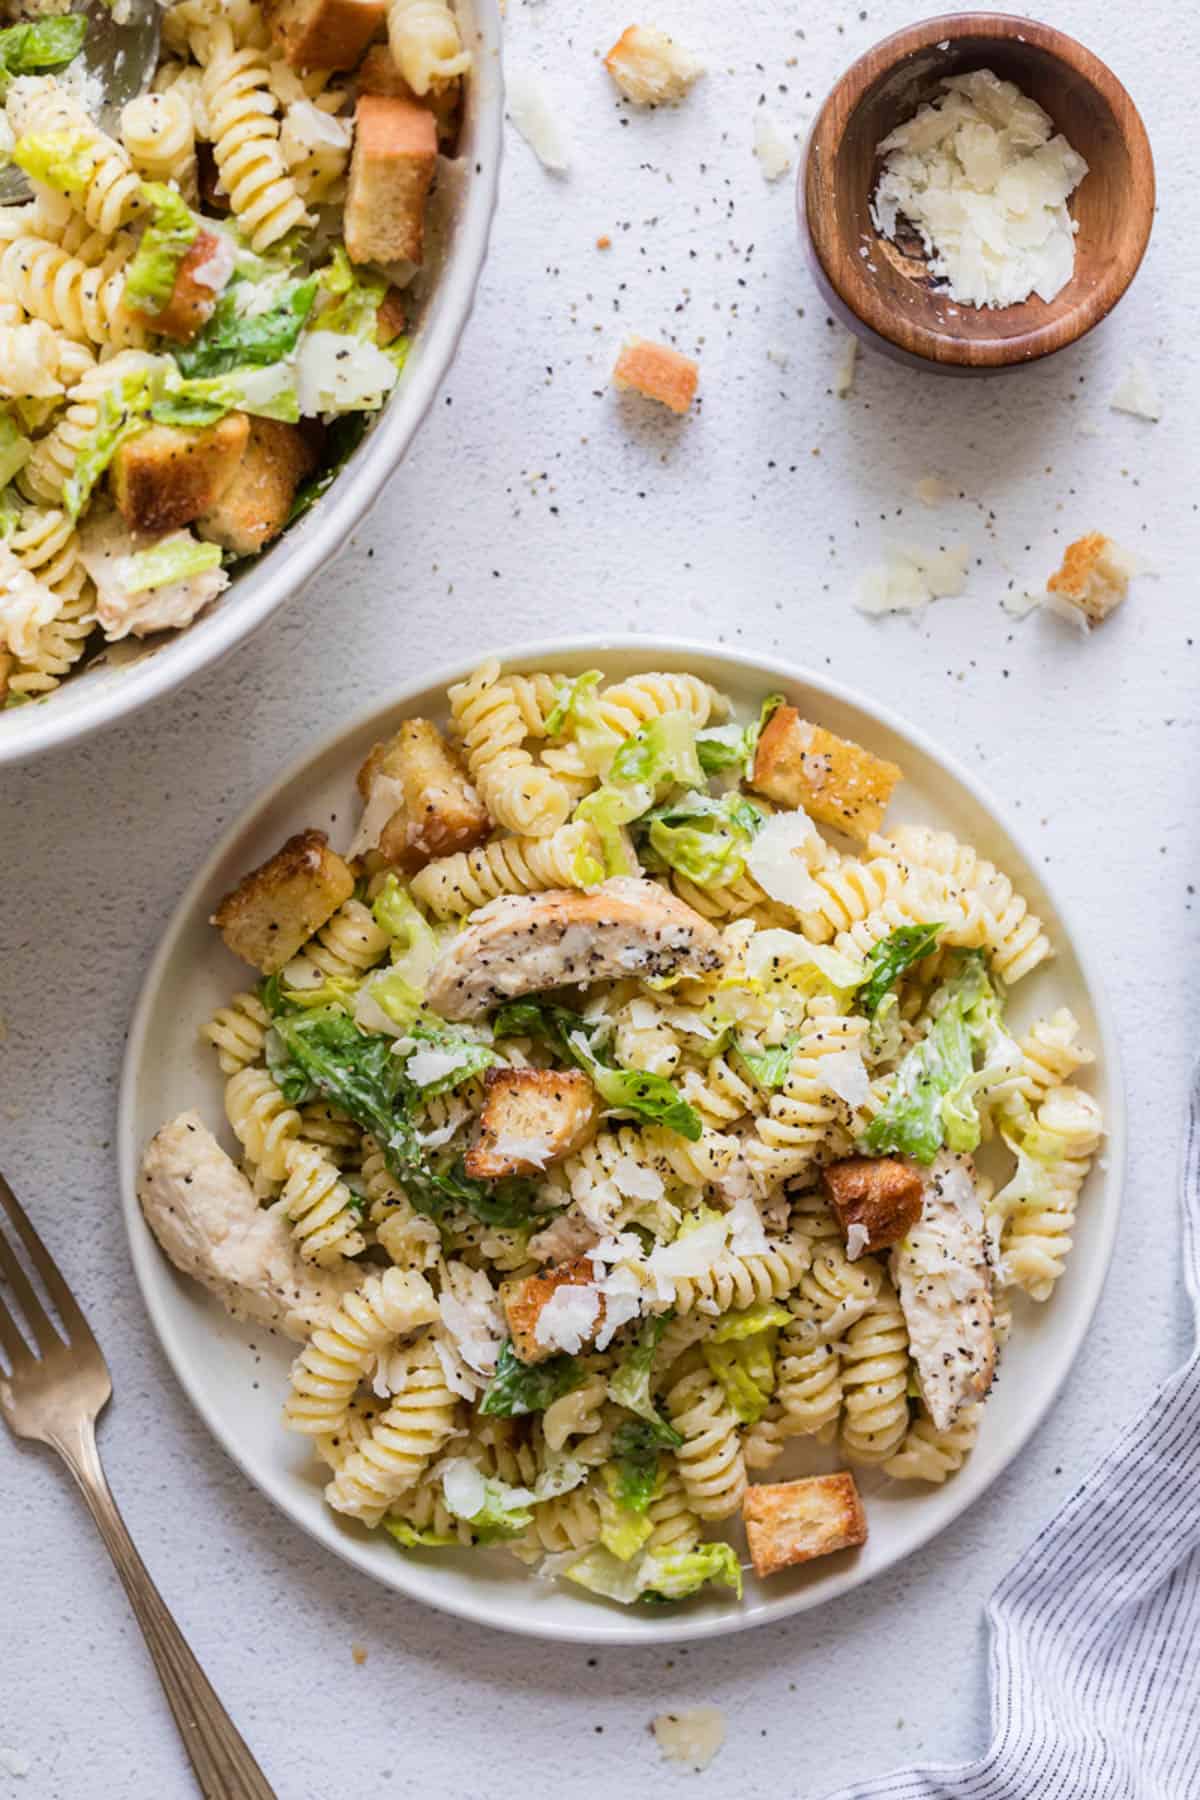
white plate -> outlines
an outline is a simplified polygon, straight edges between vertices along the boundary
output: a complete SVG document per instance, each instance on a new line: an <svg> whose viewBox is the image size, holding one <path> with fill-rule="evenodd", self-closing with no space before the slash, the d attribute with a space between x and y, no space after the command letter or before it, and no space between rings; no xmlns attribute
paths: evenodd
<svg viewBox="0 0 1200 1800"><path fill-rule="evenodd" d="M1114 1031L1097 972L1039 873L991 802L962 769L889 713L811 673L695 644L626 638L532 645L507 659L510 668L578 671L597 664L612 678L653 668L683 668L707 678L747 707L781 687L805 714L900 764L906 773L891 818L938 824L967 839L1011 876L1044 919L1060 954L1014 990L1012 1011L1018 1023L1067 1003L1099 1057L1089 1082L1104 1106L1110 1141L1083 1194L1074 1252L1049 1306L1023 1305L975 1453L941 1490L894 1482L870 1472L863 1477L870 1530L868 1545L759 1584L750 1576L743 1604L704 1596L675 1609L621 1609L536 1580L502 1552L399 1552L383 1534L371 1534L331 1513L321 1502L322 1477L302 1439L282 1430L280 1409L294 1347L258 1328L242 1327L166 1262L141 1217L134 1186L140 1150L161 1123L195 1105L231 1147L215 1056L196 1034L215 1006L254 977L227 952L207 920L219 896L293 831L316 825L345 847L357 812L352 776L369 747L407 714L445 714L445 685L467 673L462 667L440 672L338 732L286 772L229 832L184 894L151 966L131 1028L120 1101L119 1146L123 1198L135 1269L159 1338L183 1386L216 1437L254 1483L310 1535L385 1585L476 1622L537 1636L614 1644L680 1640L746 1628L812 1607L861 1583L927 1542L977 1498L1024 1445L1052 1402L1083 1339L1100 1293L1115 1236L1124 1159L1124 1108ZM831 1452L797 1444L781 1468L788 1475L834 1465Z"/></svg>
<svg viewBox="0 0 1200 1800"><path fill-rule="evenodd" d="M130 714L215 663L262 626L277 608L304 589L343 549L401 463L452 362L475 299L498 193L503 124L500 18L496 0L457 0L457 10L474 62L455 161L444 165L430 234L428 299L422 306L404 372L381 415L327 491L301 520L233 581L219 601L187 629L142 642L130 638L109 648L42 701L0 713L0 767L77 740Z"/></svg>

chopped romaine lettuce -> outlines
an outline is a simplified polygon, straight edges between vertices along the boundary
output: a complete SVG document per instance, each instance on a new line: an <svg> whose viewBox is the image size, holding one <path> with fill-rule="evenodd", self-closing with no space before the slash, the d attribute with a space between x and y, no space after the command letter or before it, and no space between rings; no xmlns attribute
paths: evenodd
<svg viewBox="0 0 1200 1800"><path fill-rule="evenodd" d="M554 1401L578 1387L586 1378L586 1371L576 1358L563 1354L552 1356L536 1364L526 1364L517 1357L510 1340L506 1340L499 1353L496 1370L478 1406L481 1413L492 1416L513 1417L543 1411Z"/></svg>
<svg viewBox="0 0 1200 1800"><path fill-rule="evenodd" d="M745 871L745 852L764 823L764 814L741 794L732 792L717 800L704 793L686 794L681 800L656 808L639 821L639 832L647 832L647 865L653 869L673 868L701 887L726 886L740 879Z"/></svg>
<svg viewBox="0 0 1200 1800"><path fill-rule="evenodd" d="M565 1578L598 1595L627 1605L644 1598L671 1601L688 1597L710 1582L729 1586L740 1599L742 1591L741 1567L733 1547L725 1543L707 1542L687 1551L645 1552L636 1561L624 1562L602 1545L587 1552L564 1571Z"/></svg>
<svg viewBox="0 0 1200 1800"><path fill-rule="evenodd" d="M353 412L336 417L326 428L323 455L323 467L298 487L286 522L289 526L306 513L333 483L366 434L370 420L365 412Z"/></svg>
<svg viewBox="0 0 1200 1800"><path fill-rule="evenodd" d="M406 1038L414 1041L415 1048L405 1056L406 1077L428 1098L450 1091L492 1066L497 1060L493 1050L467 1029L448 1024L435 1015L423 1010L412 1022Z"/></svg>
<svg viewBox="0 0 1200 1800"><path fill-rule="evenodd" d="M442 1490L449 1511L469 1522L474 1536L481 1543L500 1541L519 1535L532 1523L532 1507L573 1490L587 1478L588 1470L580 1461L564 1456L544 1468L531 1487L515 1486L496 1477L486 1476L465 1457L453 1458L442 1466Z"/></svg>
<svg viewBox="0 0 1200 1800"><path fill-rule="evenodd" d="M285 361L272 365L234 369L224 376L170 380L150 408L150 417L157 423L196 428L207 427L234 410L291 423L299 421L300 413L293 371Z"/></svg>
<svg viewBox="0 0 1200 1800"><path fill-rule="evenodd" d="M66 13L16 24L0 31L0 101L4 98L10 78L44 74L66 67L78 55L87 33L88 23L85 15Z"/></svg>
<svg viewBox="0 0 1200 1800"><path fill-rule="evenodd" d="M20 431L15 421L8 412L0 411L0 489L6 488L28 460L33 448L31 440Z"/></svg>
<svg viewBox="0 0 1200 1800"><path fill-rule="evenodd" d="M581 849L579 856L586 865L581 871L586 875L585 885L595 885L606 877L627 876L636 873L636 862L624 827L637 815L638 800L615 788L601 787L583 798L576 809L574 817L591 825L601 846L603 862L593 868L594 861L589 851Z"/></svg>
<svg viewBox="0 0 1200 1800"><path fill-rule="evenodd" d="M420 1531L405 1521L386 1517L383 1521L384 1528L399 1546L406 1549L417 1548L433 1548L457 1545L458 1540L454 1535L441 1534L431 1530Z"/></svg>
<svg viewBox="0 0 1200 1800"><path fill-rule="evenodd" d="M126 303L141 312L152 315L161 312L168 304L173 293L180 264L198 235L200 224L176 190L160 183L142 183L142 195L151 208L151 217L144 230L135 255L127 267L123 297Z"/></svg>
<svg viewBox="0 0 1200 1800"><path fill-rule="evenodd" d="M94 488L123 442L146 427L148 410L153 394L151 374L139 372L126 375L103 392L98 403L96 424L84 440L77 454L74 469L63 485L64 506L73 521L82 513Z"/></svg>
<svg viewBox="0 0 1200 1800"><path fill-rule="evenodd" d="M711 1372L720 1384L730 1405L740 1420L749 1424L756 1422L766 1410L776 1386L775 1349L778 1330L791 1319L787 1309L774 1303L761 1303L722 1318L701 1347Z"/></svg>
<svg viewBox="0 0 1200 1800"><path fill-rule="evenodd" d="M440 949L437 934L394 874L389 874L373 906L374 921L392 938L392 962L388 968L375 972L363 985L355 1010L358 1023L369 1029L406 1031L416 1018L423 1001L426 985Z"/></svg>
<svg viewBox="0 0 1200 1800"><path fill-rule="evenodd" d="M173 353L181 371L187 377L209 377L226 374L245 365L269 365L291 357L313 305L319 277L279 281L271 305L261 312L240 311L240 300L247 283L235 272L204 328L190 345L179 345Z"/></svg>
<svg viewBox="0 0 1200 1800"><path fill-rule="evenodd" d="M660 796L675 786L703 788L705 778L696 754L694 721L684 711L667 712L647 723L609 754L605 784L581 801L574 816L592 824L603 848L607 876L635 873L635 866L623 828L646 813ZM588 679L582 676L574 687Z"/></svg>
<svg viewBox="0 0 1200 1800"><path fill-rule="evenodd" d="M874 946L865 960L866 977L857 994L857 1004L866 1016L873 1018L899 978L914 964L933 953L942 924L936 923L899 927Z"/></svg>
<svg viewBox="0 0 1200 1800"><path fill-rule="evenodd" d="M86 192L96 166L95 137L90 131L80 129L27 134L17 140L10 153L13 161L31 178L64 195L81 195Z"/></svg>
<svg viewBox="0 0 1200 1800"><path fill-rule="evenodd" d="M612 1464L605 1472L607 1481L611 1475L613 1496L622 1507L635 1513L644 1513L658 1489L661 1441L659 1435L661 1417L652 1423L643 1417L627 1419L615 1430L612 1445Z"/></svg>
<svg viewBox="0 0 1200 1800"><path fill-rule="evenodd" d="M619 733L603 721L597 706L597 695L603 676L599 670L589 670L573 680L564 688L546 720L547 737L568 737L576 743L585 766L593 774L602 776L607 772L622 741Z"/></svg>
<svg viewBox="0 0 1200 1800"><path fill-rule="evenodd" d="M343 247L335 245L330 263L319 272L321 292L331 301L313 314L312 329L351 335L374 343L377 329L377 314L386 294L387 284L382 280L367 280L356 271Z"/></svg>
<svg viewBox="0 0 1200 1800"><path fill-rule="evenodd" d="M624 1498L624 1486L620 1469L611 1464L604 1466L602 1484L595 1490L601 1518L601 1544L621 1561L628 1561L642 1549L654 1530L653 1521L646 1516L645 1506L631 1507ZM651 1486L656 1485L658 1453L654 1453L655 1476Z"/></svg>
<svg viewBox="0 0 1200 1800"><path fill-rule="evenodd" d="M678 1448L683 1441L679 1433L661 1414L653 1398L651 1383L654 1360L667 1320L667 1314L645 1319L636 1340L627 1351L609 1380L607 1390L610 1400L634 1414L648 1427L653 1443L665 1448Z"/></svg>
<svg viewBox="0 0 1200 1800"><path fill-rule="evenodd" d="M787 1078L800 1036L796 1031L790 1034L779 1044L771 1046L757 1046L739 1037L735 1038L735 1052L739 1061L747 1070L755 1084L764 1091L772 1091L782 1087Z"/></svg>
<svg viewBox="0 0 1200 1800"><path fill-rule="evenodd" d="M706 775L713 775L737 767L748 782L752 777L759 737L771 717L784 700L781 694L771 694L763 701L757 718L744 727L733 724L708 728L697 735L696 746L701 765Z"/></svg>
<svg viewBox="0 0 1200 1800"><path fill-rule="evenodd" d="M807 994L825 989L846 1000L862 983L864 965L826 945L814 945L800 934L781 928L770 928L755 932L748 945L745 958L746 976L766 987L782 982Z"/></svg>
<svg viewBox="0 0 1200 1800"><path fill-rule="evenodd" d="M757 1335L762 1332L781 1328L790 1322L791 1315L786 1307L776 1302L760 1302L740 1310L727 1313L720 1318L710 1334L710 1341L718 1343L737 1342Z"/></svg>
<svg viewBox="0 0 1200 1800"><path fill-rule="evenodd" d="M188 531L181 531L170 535L145 551L137 552L127 558L124 565L124 585L127 593L133 595L196 576L221 565L222 553L219 544L197 541Z"/></svg>

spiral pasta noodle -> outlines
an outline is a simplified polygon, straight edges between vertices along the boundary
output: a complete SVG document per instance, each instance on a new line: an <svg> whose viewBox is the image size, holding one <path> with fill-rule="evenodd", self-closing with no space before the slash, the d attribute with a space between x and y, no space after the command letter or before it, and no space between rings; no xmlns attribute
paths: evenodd
<svg viewBox="0 0 1200 1800"><path fill-rule="evenodd" d="M739 1509L748 1482L739 1434L738 1421L721 1388L705 1366L695 1366L679 1377L666 1393L666 1408L672 1424L684 1440L674 1453L676 1469L691 1511L701 1520L724 1520Z"/></svg>
<svg viewBox="0 0 1200 1800"><path fill-rule="evenodd" d="M488 662L468 679L449 688L450 712L466 753L471 774L490 816L502 828L527 837L547 838L565 823L570 806L570 793L548 770L538 767L522 743L526 734L521 712L496 662Z"/></svg>
<svg viewBox="0 0 1200 1800"><path fill-rule="evenodd" d="M289 173L279 141L280 128L265 54L254 46L234 50L226 41L211 53L204 74L203 92L217 167L235 214L253 249L260 254L294 230L313 223Z"/></svg>
<svg viewBox="0 0 1200 1800"><path fill-rule="evenodd" d="M230 1125L262 1179L271 1183L283 1182L287 1176L288 1153L293 1141L300 1136L301 1124L299 1112L288 1104L268 1072L259 1068L246 1068L233 1075L225 1087L225 1106Z"/></svg>
<svg viewBox="0 0 1200 1800"><path fill-rule="evenodd" d="M201 1028L201 1036L217 1049L219 1066L222 1073L231 1075L258 1062L262 1058L270 1017L256 994L251 992L243 992L235 995L229 1004L219 1008Z"/></svg>
<svg viewBox="0 0 1200 1800"><path fill-rule="evenodd" d="M38 84L36 92L23 99L14 127L23 135L68 134L85 148L90 166L82 193L67 198L82 211L91 229L109 237L147 210L142 185L124 147L95 126L82 105L48 77Z"/></svg>
<svg viewBox="0 0 1200 1800"><path fill-rule="evenodd" d="M924 1412L913 1421L899 1449L883 1462L884 1473L894 1478L939 1485L959 1470L975 1443L979 1428L981 1409L977 1404L963 1408L951 1427L939 1431Z"/></svg>
<svg viewBox="0 0 1200 1800"><path fill-rule="evenodd" d="M546 1444L551 1451L563 1451L572 1439L592 1436L601 1430L607 1393L607 1381L602 1373L593 1370L582 1384L552 1402L542 1415L542 1427Z"/></svg>
<svg viewBox="0 0 1200 1800"><path fill-rule="evenodd" d="M327 981L356 980L382 958L389 945L388 934L376 923L370 909L353 897L344 902L304 948L284 966L280 976L285 985L294 989L319 988Z"/></svg>
<svg viewBox="0 0 1200 1800"><path fill-rule="evenodd" d="M902 1310L890 1282L882 1285L875 1303L848 1331L840 1346L844 1413L840 1442L842 1451L851 1461L868 1464L881 1463L891 1456L902 1442L908 1429L908 1334Z"/></svg>
<svg viewBox="0 0 1200 1800"><path fill-rule="evenodd" d="M799 1043L781 1090L772 1096L766 1111L755 1119L755 1136L746 1146L747 1163L762 1182L772 1184L808 1171L816 1162L830 1160L850 1148L848 1128L853 1111L832 1086L822 1066L825 1059L845 1052L861 1054L867 1043L868 1025L864 1017L812 1017L803 1024Z"/></svg>
<svg viewBox="0 0 1200 1800"><path fill-rule="evenodd" d="M422 1474L456 1429L460 1403L447 1385L431 1338L421 1339L409 1353L404 1384L375 1422L369 1436L345 1461L325 1490L327 1502L334 1510L376 1525L392 1503L416 1485Z"/></svg>
<svg viewBox="0 0 1200 1800"><path fill-rule="evenodd" d="M314 1144L298 1143L291 1146L286 1157L287 1176L278 1206L290 1221L303 1258L325 1266L337 1266L344 1258L357 1255L366 1247L348 1189L340 1179L337 1167Z"/></svg>
<svg viewBox="0 0 1200 1800"><path fill-rule="evenodd" d="M944 874L977 897L987 923L987 942L995 969L1010 985L1023 977L1053 953L1040 921L1030 910L1026 901L1016 892L1010 879L971 847L958 842L951 834L922 827L904 826L887 836L871 839L871 849L901 862Z"/></svg>
<svg viewBox="0 0 1200 1800"><path fill-rule="evenodd" d="M194 193L196 180L195 123L193 108L184 89L177 85L163 91L145 93L126 103L122 111L120 127L122 142L136 171L147 180L164 183L174 181L184 194Z"/></svg>
<svg viewBox="0 0 1200 1800"><path fill-rule="evenodd" d="M63 341L50 324L36 318L26 323L0 323L0 398L54 398L64 392L61 369Z"/></svg>
<svg viewBox="0 0 1200 1800"><path fill-rule="evenodd" d="M438 918L459 917L503 894L526 894L546 888L579 888L585 885L585 853L598 849L592 827L581 821L560 826L547 836L531 838L517 836L499 837L476 849L432 860L412 878L411 890L415 898Z"/></svg>
<svg viewBox="0 0 1200 1800"><path fill-rule="evenodd" d="M464 48L457 20L446 0L389 0L387 11L388 36L393 55L402 75L415 94L423 96L435 90L444 88L467 72L471 65L470 55Z"/></svg>
<svg viewBox="0 0 1200 1800"><path fill-rule="evenodd" d="M146 330L124 306L124 268L133 246L117 238L101 262L90 264L61 245L42 238L24 235L11 239L0 255L0 283L10 291L28 314L79 339L117 348L138 346L146 343Z"/></svg>
<svg viewBox="0 0 1200 1800"><path fill-rule="evenodd" d="M676 1282L674 1303L677 1313L684 1314L696 1309L709 1313L723 1313L730 1310L742 1310L756 1303L783 1298L794 1288L809 1265L809 1249L803 1238L783 1236L770 1240L766 1252L742 1255L725 1251L704 1275L678 1278Z"/></svg>
<svg viewBox="0 0 1200 1800"><path fill-rule="evenodd" d="M292 1367L290 1394L283 1409L288 1428L320 1439L345 1430L354 1396L372 1361L388 1344L426 1324L436 1308L428 1282L419 1274L391 1269L367 1278L362 1287L347 1294L327 1324L318 1326ZM375 1423L373 1406L358 1415L371 1426Z"/></svg>
<svg viewBox="0 0 1200 1800"><path fill-rule="evenodd" d="M1050 1089L1037 1112L1038 1126L1062 1140L1063 1154L1048 1166L1045 1177L1046 1197L1020 1202L1008 1216L1001 1241L1001 1273L1004 1280L1023 1289L1031 1298L1044 1303L1062 1274L1072 1244L1078 1197L1102 1138L1102 1116L1096 1100L1075 1086L1065 1085Z"/></svg>

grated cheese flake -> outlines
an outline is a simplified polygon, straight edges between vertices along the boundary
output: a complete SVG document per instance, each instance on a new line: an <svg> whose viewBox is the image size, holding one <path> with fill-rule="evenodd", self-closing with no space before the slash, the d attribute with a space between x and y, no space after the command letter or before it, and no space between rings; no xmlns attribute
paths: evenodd
<svg viewBox="0 0 1200 1800"><path fill-rule="evenodd" d="M720 1709L712 1706L703 1706L687 1710L660 1714L652 1722L652 1728L660 1753L668 1760L688 1766L699 1773L707 1768L724 1743L726 1732L724 1715Z"/></svg>
<svg viewBox="0 0 1200 1800"><path fill-rule="evenodd" d="M769 182L775 182L791 167L791 148L789 142L772 113L761 107L756 110L754 125L754 151L765 179Z"/></svg>
<svg viewBox="0 0 1200 1800"><path fill-rule="evenodd" d="M517 68L505 73L505 88L508 117L516 130L534 152L543 166L553 173L565 174L569 167L569 151L566 138L557 116L552 112L541 80L532 70Z"/></svg>
<svg viewBox="0 0 1200 1800"><path fill-rule="evenodd" d="M839 398L846 398L852 391L854 386L858 352L858 340L851 332L842 333L834 375L834 393Z"/></svg>
<svg viewBox="0 0 1200 1800"><path fill-rule="evenodd" d="M885 549L885 564L864 570L854 604L859 610L870 615L920 610L934 599L960 595L965 589L970 551L965 544L959 543L947 548L927 550L911 545L890 545Z"/></svg>
<svg viewBox="0 0 1200 1800"><path fill-rule="evenodd" d="M1156 423L1161 417L1162 406L1160 393L1144 358L1137 357L1126 370L1109 403L1111 408Z"/></svg>

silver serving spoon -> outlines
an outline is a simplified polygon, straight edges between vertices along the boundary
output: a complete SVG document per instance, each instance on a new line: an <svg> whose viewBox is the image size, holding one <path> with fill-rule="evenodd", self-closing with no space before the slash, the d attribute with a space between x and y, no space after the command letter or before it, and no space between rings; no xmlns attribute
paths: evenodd
<svg viewBox="0 0 1200 1800"><path fill-rule="evenodd" d="M105 130L116 136L123 105L149 87L158 59L161 9L155 0L126 0L129 15L124 23L117 24L105 0L92 0L82 9L88 21L88 31L78 60L97 80L103 93L98 121ZM32 190L23 172L11 164L0 170L0 204L13 204L30 198Z"/></svg>

